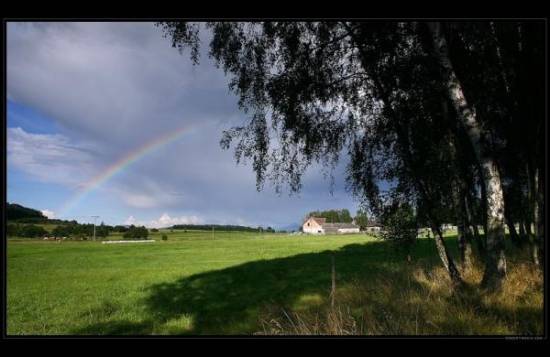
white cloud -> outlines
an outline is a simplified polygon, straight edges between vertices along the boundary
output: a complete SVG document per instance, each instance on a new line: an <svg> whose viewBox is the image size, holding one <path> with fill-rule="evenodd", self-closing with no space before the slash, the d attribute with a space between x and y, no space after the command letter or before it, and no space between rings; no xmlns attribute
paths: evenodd
<svg viewBox="0 0 550 357"><path fill-rule="evenodd" d="M72 143L65 136L57 134L37 134L29 133L19 127L15 128L8 128L7 133L7 155L8 167L13 166L42 181L69 185L74 186L82 183L90 176L93 171L93 157L87 150Z"/></svg>
<svg viewBox="0 0 550 357"><path fill-rule="evenodd" d="M203 219L195 215L184 216L174 217L169 216L167 213L164 213L157 219L146 221L136 220L134 216L129 216L123 224L130 225L145 226L149 228L162 228L169 227L173 225L182 224L199 224L203 223Z"/></svg>
<svg viewBox="0 0 550 357"><path fill-rule="evenodd" d="M159 228L171 226L177 224L198 224L202 222L202 221L199 217L194 215L190 216L171 217L165 213L157 220L153 220L149 223L151 227Z"/></svg>
<svg viewBox="0 0 550 357"><path fill-rule="evenodd" d="M42 210L41 213L45 216L50 219L54 219L55 217L55 212L51 211L52 210L44 209L46 210Z"/></svg>

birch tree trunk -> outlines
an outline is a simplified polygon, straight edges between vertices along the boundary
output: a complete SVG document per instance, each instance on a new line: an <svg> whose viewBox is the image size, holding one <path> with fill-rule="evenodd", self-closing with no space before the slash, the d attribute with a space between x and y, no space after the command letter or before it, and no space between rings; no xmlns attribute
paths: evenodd
<svg viewBox="0 0 550 357"><path fill-rule="evenodd" d="M455 264L452 258L449 254L442 235L441 229L431 222L430 221L432 232L433 232L437 250L441 260L451 279L451 280L455 286L459 286L463 285L463 281L461 277L460 273Z"/></svg>
<svg viewBox="0 0 550 357"><path fill-rule="evenodd" d="M462 266L462 270L466 270L470 268L472 263L472 251L470 237L468 236L467 227L463 218L463 213L457 213L457 230L457 236L458 244ZM463 209L460 207L455 207L459 211Z"/></svg>
<svg viewBox="0 0 550 357"><path fill-rule="evenodd" d="M457 269L452 257L449 253L444 241L441 229L436 225L439 223L434 220L431 214L428 214L428 220L434 234L434 238L439 256L445 268L449 274L451 280L455 286L461 286L463 283L459 270ZM371 78L382 97L383 106L384 110L388 111L389 116L394 118L398 117L392 109L388 94L376 74L371 72L368 65L369 57L365 52L363 47L364 43L357 35L348 23L342 22L355 46L359 52L361 58L361 62L365 71L370 72ZM416 179L414 184L424 199L430 200L430 195L421 180ZM403 159L410 163L413 159L407 145L399 144L400 148L403 153ZM398 134L398 141L402 141L404 134L401 127L397 124L396 131ZM430 211L431 207L427 210Z"/></svg>
<svg viewBox="0 0 550 357"><path fill-rule="evenodd" d="M493 290L499 289L506 274L506 261L504 251L504 207L503 194L500 175L496 166L496 162L491 158L483 144L481 126L472 107L467 103L462 86L456 75L449 56L446 40L442 32L440 23L428 23L432 34L435 55L442 67L449 98L462 124L465 128L481 168L482 178L485 184L486 194L486 214L487 226L486 235L487 251L482 285Z"/></svg>
<svg viewBox="0 0 550 357"><path fill-rule="evenodd" d="M459 239L461 255L462 266L463 270L467 270L471 268L472 264L473 255L472 245L472 241L473 235L467 218L465 201L463 198L463 189L462 187L458 189L457 206L457 224Z"/></svg>
<svg viewBox="0 0 550 357"><path fill-rule="evenodd" d="M531 215L527 221L527 231L529 238L529 244L533 261L536 265L540 265L539 248L538 240L539 230L539 205L537 201L538 189L538 180L537 169L532 169L528 163L528 197ZM531 227L535 228L533 232Z"/></svg>
<svg viewBox="0 0 550 357"><path fill-rule="evenodd" d="M506 224L508 228L510 237L512 242L517 246L521 246L521 240L515 228L514 223L511 219L510 216L505 214L505 218Z"/></svg>
<svg viewBox="0 0 550 357"><path fill-rule="evenodd" d="M510 200L510 192L504 188L504 196L505 208L504 212L505 222L507 226L509 231L509 235L514 245L519 247L522 243L514 224L511 213L511 205L509 204Z"/></svg>
<svg viewBox="0 0 550 357"><path fill-rule="evenodd" d="M451 140L449 140L449 147L451 156L451 160L454 160L454 169L452 187L452 197L455 210L455 217L457 225L457 239L463 271L469 269L471 265L472 252L471 245L471 235L467 234L469 233L466 216L466 210L464 196L466 185L461 168L460 158L458 154L458 148L457 133L450 132ZM442 112L447 122L450 122L448 112L447 102L442 100Z"/></svg>
<svg viewBox="0 0 550 357"><path fill-rule="evenodd" d="M543 170L539 168L537 179L537 214L538 212L536 226L537 224L537 239L539 247L538 251L539 265L541 269L544 268L544 253L545 255L544 246L544 237L545 239L544 230L545 211L544 202L544 177Z"/></svg>
<svg viewBox="0 0 550 357"><path fill-rule="evenodd" d="M474 199L467 193L464 198L465 202L465 210L467 218L473 231L473 237L476 243L478 254L482 259L485 262L485 247L481 238L478 227L477 223L472 214L473 210L470 208L471 202Z"/></svg>
<svg viewBox="0 0 550 357"><path fill-rule="evenodd" d="M523 243L528 239L525 227L525 224L523 218L519 223L519 233L521 240L522 244Z"/></svg>
<svg viewBox="0 0 550 357"><path fill-rule="evenodd" d="M543 187L542 188L543 182L540 178L542 176L540 168L536 168L533 174L533 191L532 195L533 209L534 232L532 246L532 252L534 263L542 267L542 254L544 238L544 217L543 206L544 202Z"/></svg>

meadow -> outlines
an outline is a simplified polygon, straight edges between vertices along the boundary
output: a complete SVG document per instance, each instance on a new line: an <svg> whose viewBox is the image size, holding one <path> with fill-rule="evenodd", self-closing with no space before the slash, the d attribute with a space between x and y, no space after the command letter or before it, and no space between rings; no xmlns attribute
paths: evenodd
<svg viewBox="0 0 550 357"><path fill-rule="evenodd" d="M106 335L174 334L178 335L271 334L462 335L478 334L497 335L541 335L543 331L543 287L541 275L522 251L510 253L508 276L502 292L489 295L477 289L482 270L477 266L465 274L468 285L464 291L454 293L439 262L432 239L419 239L413 251L411 262L387 243L366 235L318 236L300 236L235 232L166 231L151 234L157 242L148 244L103 245L98 241L65 241L61 243L26 239L8 239L7 262L7 334L12 335ZM331 296L331 258L335 261L336 292ZM455 237L447 237L452 253L457 255ZM168 235L168 241L160 241L163 233Z"/></svg>

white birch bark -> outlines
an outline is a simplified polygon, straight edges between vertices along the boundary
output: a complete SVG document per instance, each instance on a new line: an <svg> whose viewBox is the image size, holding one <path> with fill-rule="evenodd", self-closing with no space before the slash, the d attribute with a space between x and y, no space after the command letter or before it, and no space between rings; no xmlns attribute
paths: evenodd
<svg viewBox="0 0 550 357"><path fill-rule="evenodd" d="M467 103L462 85L457 77L448 54L447 43L441 31L441 23L430 23L429 27L432 33L434 47L434 51L444 71L448 95L462 124L465 128L475 152L476 157L480 164L482 171L482 177L485 184L487 197L486 214L487 219L486 246L487 252L483 285L492 288L499 288L506 273L506 261L504 253L504 203L500 175L493 159L487 153L483 146L481 126L472 107Z"/></svg>

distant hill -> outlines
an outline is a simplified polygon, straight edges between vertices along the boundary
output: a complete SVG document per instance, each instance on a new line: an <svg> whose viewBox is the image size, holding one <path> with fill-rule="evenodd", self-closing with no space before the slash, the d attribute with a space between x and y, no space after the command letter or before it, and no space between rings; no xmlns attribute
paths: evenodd
<svg viewBox="0 0 550 357"><path fill-rule="evenodd" d="M46 221L49 219L39 211L34 209L28 208L18 204L12 203L7 203L6 212L6 216L7 220L14 221L21 221L23 220L37 222Z"/></svg>
<svg viewBox="0 0 550 357"><path fill-rule="evenodd" d="M78 224L78 222L74 220L70 221L66 220L54 219L50 219L42 214L41 211L23 206L19 204L13 203L8 202L6 206L6 218L8 222L22 224L46 224L50 225L67 224Z"/></svg>

